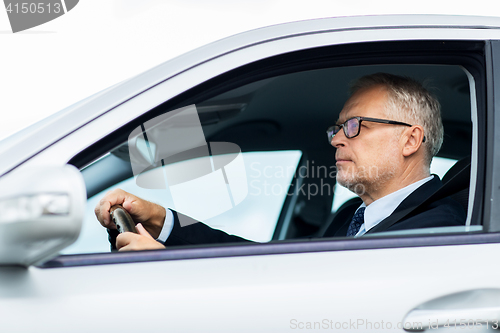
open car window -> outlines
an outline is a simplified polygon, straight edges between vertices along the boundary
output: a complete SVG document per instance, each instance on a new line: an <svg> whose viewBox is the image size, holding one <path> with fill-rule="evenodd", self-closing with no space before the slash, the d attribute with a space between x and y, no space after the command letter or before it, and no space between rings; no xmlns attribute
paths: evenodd
<svg viewBox="0 0 500 333"><path fill-rule="evenodd" d="M326 128L335 123L348 96L349 83L363 75L384 72L411 77L426 82L441 103L445 135L444 144L431 170L442 178L454 162L473 155L472 134L472 106L477 102L471 98L470 75L459 65L437 65L395 64L326 68L295 72L254 81L204 98L198 103L164 110L161 105L152 113L155 117L145 118L127 128L127 141L116 146L107 154L82 169L89 195L84 225L80 239L63 253L109 252L107 234L94 217L93 208L107 190L118 188L188 215L214 228L257 242L292 239L319 238L331 215L353 194L345 195L347 190L336 185L335 150L326 140ZM177 112L190 109L194 112L202 129L200 138L193 138L186 129L190 119L180 119L175 126L157 126ZM236 160L239 153L245 172L224 170L213 183L205 184L190 181L212 175L224 165ZM200 147L206 145L206 156L221 155L221 161L200 158L199 151L193 154L183 154L190 148ZM225 146L216 147L215 142L226 142L238 148L234 151ZM203 164L208 171L191 172ZM181 194L183 202L175 200ZM426 233L423 229L416 233Z"/></svg>
<svg viewBox="0 0 500 333"><path fill-rule="evenodd" d="M257 242L267 242L271 240L285 200L289 195L291 181L295 174L302 154L300 151L269 151L267 152L247 152L242 154L243 168L241 176L245 184L234 184L243 188L246 193L244 200L233 207L234 200L223 195L217 200L220 213L208 219L202 221L213 228ZM167 183L165 188L150 189L139 185L135 178L131 177L111 186L89 198L81 235L75 243L64 250L62 254L90 253L105 252L109 251L110 247L107 235L96 219L93 209L106 192L119 188L167 208L176 209L175 201ZM194 201L196 205L186 205L182 211L186 215L195 216L200 207L205 209L204 202ZM146 172L145 177L153 176L155 182L165 181L155 177L155 172L166 173L164 166L157 169ZM186 185L187 194L192 200L192 193L197 192L196 183ZM176 170L181 170L187 168L190 161L181 161L175 163ZM105 157L110 162L121 163L115 155L110 154ZM230 208L224 208L224 201L228 199ZM100 163L105 163L104 158Z"/></svg>

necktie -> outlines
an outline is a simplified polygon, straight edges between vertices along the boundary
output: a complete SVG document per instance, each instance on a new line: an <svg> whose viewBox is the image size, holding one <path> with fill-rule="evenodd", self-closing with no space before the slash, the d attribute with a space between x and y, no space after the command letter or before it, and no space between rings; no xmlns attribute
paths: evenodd
<svg viewBox="0 0 500 333"><path fill-rule="evenodd" d="M351 222L348 228L347 235L348 236L355 236L358 232L361 226L364 222L364 212L366 207L361 207L363 208L359 208L353 217Z"/></svg>

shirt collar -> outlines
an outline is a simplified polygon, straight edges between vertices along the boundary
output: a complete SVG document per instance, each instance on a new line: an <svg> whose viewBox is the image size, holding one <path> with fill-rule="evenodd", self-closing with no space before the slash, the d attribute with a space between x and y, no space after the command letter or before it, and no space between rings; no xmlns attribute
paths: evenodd
<svg viewBox="0 0 500 333"><path fill-rule="evenodd" d="M365 232L369 230L378 224L387 217L392 214L401 203L407 197L420 186L429 181L435 177L432 175L428 177L407 186L399 190L389 194L373 202L368 207L363 203L358 209L362 207L366 207L364 218L364 228Z"/></svg>

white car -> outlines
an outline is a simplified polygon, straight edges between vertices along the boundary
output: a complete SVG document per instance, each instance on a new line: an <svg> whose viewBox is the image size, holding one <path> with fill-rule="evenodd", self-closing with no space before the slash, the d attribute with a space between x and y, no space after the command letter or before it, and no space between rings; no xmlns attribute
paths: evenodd
<svg viewBox="0 0 500 333"><path fill-rule="evenodd" d="M500 249L500 122L497 115L500 109L500 21L497 17L407 16L331 18L282 24L246 32L199 48L88 98L0 142L0 331L5 332L278 332L324 330L367 331L434 331L437 327L467 331L496 329L500 320L500 269L495 267ZM373 234L357 238L322 238L318 236L342 211L341 205L350 198L334 183L334 149L326 141L326 128L334 123L348 95L349 82L361 76L380 71L429 81L442 105L445 142L433 166L435 172L455 185L457 172L465 179L452 195L468 210L465 227L445 227ZM247 244L218 244L171 247L166 250L134 252L111 252L107 232L94 217L94 207L106 191L117 187L199 219L214 227L256 242ZM210 165L209 171L200 172L200 165Z"/></svg>

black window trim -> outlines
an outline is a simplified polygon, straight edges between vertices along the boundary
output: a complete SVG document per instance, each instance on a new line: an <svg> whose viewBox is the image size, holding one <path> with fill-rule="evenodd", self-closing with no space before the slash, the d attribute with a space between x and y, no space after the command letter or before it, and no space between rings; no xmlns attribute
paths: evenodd
<svg viewBox="0 0 500 333"><path fill-rule="evenodd" d="M250 256L261 255L276 255L356 250L407 248L438 246L468 245L494 243L500 243L500 233L461 233L439 236L394 236L381 238L335 239L324 239L284 241L261 244L230 244L206 246L201 245L186 247L178 247L166 250L141 251L67 255L63 255L46 262L37 267L42 268L57 268L117 264L179 260Z"/></svg>
<svg viewBox="0 0 500 333"><path fill-rule="evenodd" d="M485 122L486 122L486 150L483 155L486 161L485 178L491 180L484 183L484 209L483 220L486 230L493 232L500 232L500 220L494 220L500 216L500 210L499 204L500 198L500 173L498 168L500 161L500 150L498 147L500 140L500 131L495 131L495 128L500 128L500 117L495 117L495 112L500 111L500 41L495 40L491 41L487 41L485 47L487 100L486 103L487 110Z"/></svg>

